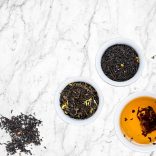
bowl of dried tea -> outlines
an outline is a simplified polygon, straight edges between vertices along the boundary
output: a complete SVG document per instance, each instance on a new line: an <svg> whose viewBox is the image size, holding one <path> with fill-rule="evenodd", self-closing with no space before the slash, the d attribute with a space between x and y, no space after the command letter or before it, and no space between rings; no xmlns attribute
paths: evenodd
<svg viewBox="0 0 156 156"><path fill-rule="evenodd" d="M128 39L121 38L117 38L106 42L102 46L99 50L96 57L96 68L98 73L103 80L108 83L114 86L124 86L129 85L137 80L141 75L144 68L145 62L145 61L141 48L137 44L132 41Z"/></svg>
<svg viewBox="0 0 156 156"><path fill-rule="evenodd" d="M103 98L102 93L96 83L86 78L70 78L59 85L55 98L55 105L56 111L61 119L68 123L76 125L83 125L88 124L92 122L97 118L101 111L103 103Z"/></svg>

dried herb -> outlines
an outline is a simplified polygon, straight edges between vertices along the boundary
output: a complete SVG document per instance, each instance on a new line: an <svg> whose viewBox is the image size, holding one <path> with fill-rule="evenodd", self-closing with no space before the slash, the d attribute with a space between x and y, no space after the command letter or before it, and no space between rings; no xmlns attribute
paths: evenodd
<svg viewBox="0 0 156 156"><path fill-rule="evenodd" d="M78 119L86 119L92 116L96 111L98 107L99 102L99 98L97 92L90 84L83 82L74 82L69 84L64 88L64 89L61 94L60 99L60 106L66 115L70 116L71 118Z"/></svg>
<svg viewBox="0 0 156 156"><path fill-rule="evenodd" d="M112 80L120 82L125 81L130 79L137 73L139 66L139 57L135 50L131 47L127 45L123 44L116 44L106 49L106 50L103 55L101 61L101 65L102 69L106 76Z"/></svg>
<svg viewBox="0 0 156 156"><path fill-rule="evenodd" d="M151 136L150 138L149 136L148 138L151 143L152 139Z"/></svg>
<svg viewBox="0 0 156 156"><path fill-rule="evenodd" d="M129 119L126 118L123 120L127 121Z"/></svg>
<svg viewBox="0 0 156 156"><path fill-rule="evenodd" d="M140 122L140 124L142 128L142 135L144 135L146 137L148 133L150 133L155 130L156 130L156 114L151 106L149 106L145 108L138 108L137 116Z"/></svg>
<svg viewBox="0 0 156 156"><path fill-rule="evenodd" d="M40 137L40 134L37 127L41 124L41 121L37 119L33 116L31 115L27 115L21 114L17 116L12 116L11 119L7 118L3 116L0 117L0 128L5 130L10 135L11 139L11 141L6 142L8 143L2 143L6 146L6 150L8 154L12 155L16 153L17 153L17 151L23 152L26 154L30 154L32 155L31 151L26 149L27 145L32 144L36 145L40 145L42 140Z"/></svg>
<svg viewBox="0 0 156 156"><path fill-rule="evenodd" d="M150 58L155 59L156 55L155 55Z"/></svg>
<svg viewBox="0 0 156 156"><path fill-rule="evenodd" d="M130 142L134 139L132 138L134 137L130 138Z"/></svg>

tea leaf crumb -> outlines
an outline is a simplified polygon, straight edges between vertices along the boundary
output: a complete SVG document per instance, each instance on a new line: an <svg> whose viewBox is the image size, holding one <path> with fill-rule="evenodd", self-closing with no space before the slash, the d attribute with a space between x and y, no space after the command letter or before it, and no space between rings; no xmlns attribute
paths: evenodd
<svg viewBox="0 0 156 156"><path fill-rule="evenodd" d="M148 137L149 141L151 142L152 141L151 137Z"/></svg>
<svg viewBox="0 0 156 156"><path fill-rule="evenodd" d="M132 136L130 139L130 143L133 139L133 138Z"/></svg>
<svg viewBox="0 0 156 156"><path fill-rule="evenodd" d="M126 118L123 120L127 121L129 119Z"/></svg>
<svg viewBox="0 0 156 156"><path fill-rule="evenodd" d="M89 99L84 102L86 106L90 106L91 104L92 98Z"/></svg>
<svg viewBox="0 0 156 156"><path fill-rule="evenodd" d="M92 113L94 109L92 107L90 110L90 113Z"/></svg>
<svg viewBox="0 0 156 156"><path fill-rule="evenodd" d="M68 108L68 101L63 104L62 105L61 107L63 110Z"/></svg>
<svg viewBox="0 0 156 156"><path fill-rule="evenodd" d="M124 67L124 64L120 64L121 67Z"/></svg>

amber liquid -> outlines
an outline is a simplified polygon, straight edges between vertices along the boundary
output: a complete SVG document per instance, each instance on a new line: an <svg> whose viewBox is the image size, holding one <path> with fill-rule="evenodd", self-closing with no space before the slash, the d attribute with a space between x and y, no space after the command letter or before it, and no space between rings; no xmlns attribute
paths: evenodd
<svg viewBox="0 0 156 156"><path fill-rule="evenodd" d="M156 142L156 130L148 134L146 137L142 135L142 129L140 125L140 122L137 117L137 113L138 107L143 108L150 106L152 107L155 112L156 112L156 99L151 97L140 97L131 101L126 105L121 114L120 119L120 125L124 136L128 138L130 140L140 144L148 144L154 142ZM148 137L152 138L151 139L151 142L150 139Z"/></svg>

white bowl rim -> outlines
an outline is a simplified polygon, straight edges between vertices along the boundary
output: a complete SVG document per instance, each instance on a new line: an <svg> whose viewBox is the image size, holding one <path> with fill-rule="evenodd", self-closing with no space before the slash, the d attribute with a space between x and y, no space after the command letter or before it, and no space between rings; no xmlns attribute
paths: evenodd
<svg viewBox="0 0 156 156"><path fill-rule="evenodd" d="M146 145L144 144L139 144L128 141L128 139L124 137L120 127L120 115L123 109L128 103L129 102L134 99L136 98L145 96L146 97L151 97L156 98L156 94L155 94L148 92L144 91L142 92L134 93L129 96L126 98L121 102L116 107L114 118L114 122L115 130L116 134L119 139L123 144L131 149L131 150L139 152L151 152L156 150L156 149L155 145L151 144Z"/></svg>
<svg viewBox="0 0 156 156"><path fill-rule="evenodd" d="M69 78L62 82L57 89L54 101L55 108L57 113L62 120L70 124L75 125L85 125L91 123L96 119L97 119L97 118L101 112L103 104L103 97L102 93L100 89L96 83L90 79L83 77L71 77L73 78ZM73 82L85 82L89 84L94 87L94 88L97 92L99 97L99 105L95 113L90 117L86 119L81 120L77 119L71 118L67 115L66 116L60 106L60 94L65 87L70 83L72 83Z"/></svg>
<svg viewBox="0 0 156 156"><path fill-rule="evenodd" d="M115 86L120 87L129 85L133 83L138 80L141 75L145 65L145 60L144 55L141 48L132 40L125 38L121 38L117 37L119 38L114 38L109 40L102 44L102 45L97 53L96 58L96 68L99 75L103 80L104 81L113 86ZM113 46L111 45L115 45L116 44L125 44L130 46L135 49L135 50L137 53L139 57L140 61L139 67L137 73L130 79L126 81L119 82L112 80L106 76L102 69L101 64L101 60L102 56L108 47Z"/></svg>

